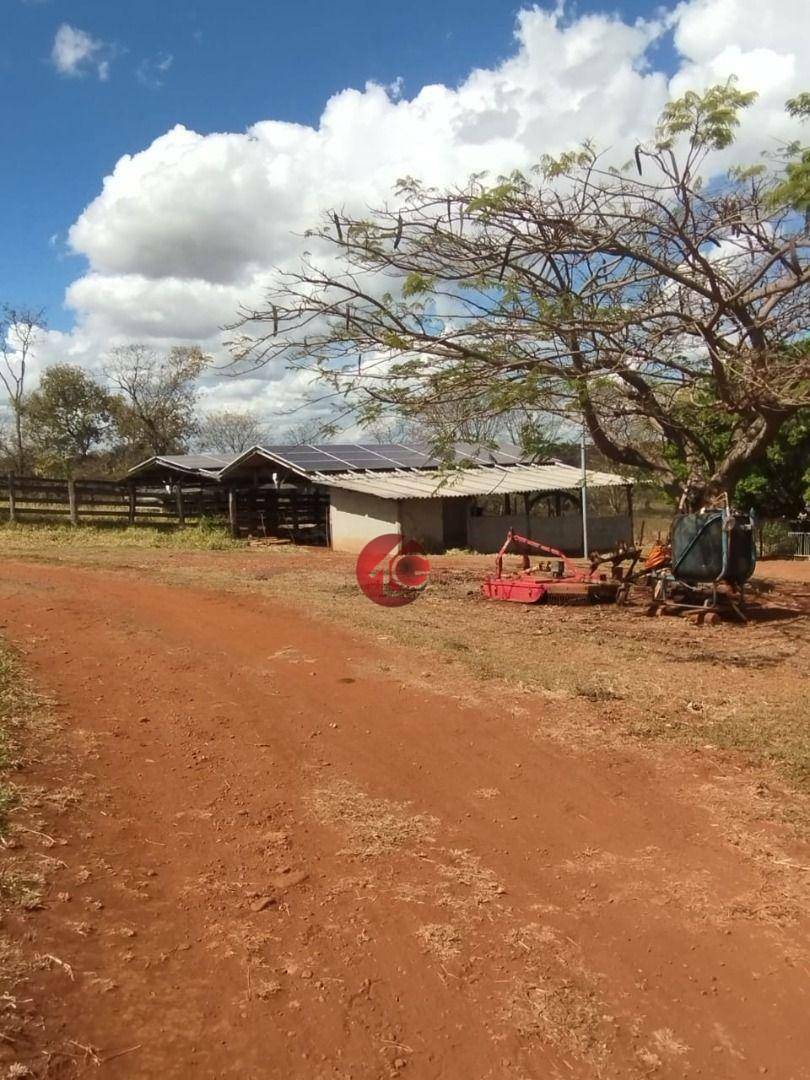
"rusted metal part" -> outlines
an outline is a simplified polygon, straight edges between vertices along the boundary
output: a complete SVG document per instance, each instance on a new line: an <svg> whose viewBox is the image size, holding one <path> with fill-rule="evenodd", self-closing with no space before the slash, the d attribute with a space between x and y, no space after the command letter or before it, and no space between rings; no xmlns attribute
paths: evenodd
<svg viewBox="0 0 810 1080"><path fill-rule="evenodd" d="M672 577L671 573L665 570L657 573L653 580L653 596L647 610L649 616L673 615L684 615L688 621L697 625L715 625L725 618L730 617L741 623L749 622L745 613L745 586L724 582L714 582L701 585L688 585Z"/></svg>

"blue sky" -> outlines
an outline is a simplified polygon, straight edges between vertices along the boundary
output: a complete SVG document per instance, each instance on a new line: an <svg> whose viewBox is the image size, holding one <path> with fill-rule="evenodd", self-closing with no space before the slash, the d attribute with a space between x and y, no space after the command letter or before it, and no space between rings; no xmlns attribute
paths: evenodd
<svg viewBox="0 0 810 1080"><path fill-rule="evenodd" d="M219 131L240 132L265 117L315 125L329 96L347 87L362 88L368 79L387 84L401 76L403 95L414 96L423 85L438 82L454 87L475 67L491 67L513 52L517 4L475 0L412 0L408 4L354 0L300 0L296 3L202 0L196 4L149 0L125 4L99 0L2 0L4 33L0 53L0 102L4 147L0 189L0 299L46 306L50 326L67 329L74 317L62 304L65 287L85 270L85 257L67 252L65 234L123 154L138 152L178 122L202 134ZM49 58L57 30L65 22L105 44L99 54L110 62L106 82L90 67L82 77L60 75ZM566 18L575 19L590 11L618 11L625 21L652 16L658 5L630 0L620 4L580 3L567 7ZM657 66L669 71L675 61L666 36L650 55Z"/></svg>
<svg viewBox="0 0 810 1080"><path fill-rule="evenodd" d="M626 162L636 144L649 138L667 99L739 76L741 88L760 94L716 168L761 160L762 150L802 136L783 110L786 99L806 89L810 62L810 0L544 0L538 4L475 0L301 0L297 3L147 0L0 0L0 105L4 143L0 176L0 299L46 309L50 331L39 336L29 387L51 363L69 362L99 373L112 347L136 342L161 351L175 344L198 344L220 364L228 361L227 332L241 309L261 307L279 272L294 270L313 242L302 237L332 207L357 215L391 201L397 179L409 174L437 187L456 186L482 170L495 178L592 139L614 164ZM279 416L300 405L310 381L278 364L235 378L208 377L202 389L206 408L251 408Z"/></svg>

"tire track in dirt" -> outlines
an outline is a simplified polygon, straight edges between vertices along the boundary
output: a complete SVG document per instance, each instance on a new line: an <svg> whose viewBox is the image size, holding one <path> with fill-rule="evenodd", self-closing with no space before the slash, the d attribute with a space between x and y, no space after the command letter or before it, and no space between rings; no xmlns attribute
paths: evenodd
<svg viewBox="0 0 810 1080"><path fill-rule="evenodd" d="M55 698L85 796L70 818L69 846L43 910L19 918L34 950L70 963L74 982L55 964L30 989L54 1054L43 1075L139 1077L417 1078L682 1077L807 1077L801 1035L807 1011L807 918L772 926L727 914L760 883L753 869L724 839L706 810L686 802L641 755L605 753L598 762L537 739L534 725L366 674L376 646L266 601L149 583L129 574L7 562L0 567L0 609L7 633L22 649L37 680ZM83 1047L99 1048L99 1059L137 1046L97 1067Z"/></svg>

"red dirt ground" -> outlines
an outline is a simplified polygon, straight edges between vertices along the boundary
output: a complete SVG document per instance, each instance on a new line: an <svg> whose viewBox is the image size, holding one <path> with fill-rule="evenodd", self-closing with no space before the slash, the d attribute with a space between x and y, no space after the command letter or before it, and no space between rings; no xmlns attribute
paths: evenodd
<svg viewBox="0 0 810 1080"><path fill-rule="evenodd" d="M266 1080L369 1080L397 1076L428 1080L549 1080L553 1078L808 1078L808 916L785 923L752 918L739 901L761 885L748 860L722 836L716 817L690 798L691 786L707 781L712 765L686 753L590 752L539 740L533 724L488 706L469 708L430 691L431 671L421 692L395 676L370 677L368 659L383 649L267 600L153 583L128 573L5 561L0 567L0 618L40 688L53 697L68 749L59 764L40 766L35 782L84 791L79 806L51 820L61 861L41 909L19 917L17 928L46 963L25 994L29 1015L43 1018L27 1045L0 1049L0 1062L25 1061L37 1076Z"/></svg>

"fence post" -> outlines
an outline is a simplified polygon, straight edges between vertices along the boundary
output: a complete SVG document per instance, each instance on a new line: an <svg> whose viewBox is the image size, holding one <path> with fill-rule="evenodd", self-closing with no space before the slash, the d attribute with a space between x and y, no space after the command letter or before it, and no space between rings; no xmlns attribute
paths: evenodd
<svg viewBox="0 0 810 1080"><path fill-rule="evenodd" d="M17 522L16 504L16 500L14 488L14 483L15 477L13 473L8 474L9 519L9 523L13 524Z"/></svg>
<svg viewBox="0 0 810 1080"><path fill-rule="evenodd" d="M176 500L178 523L181 527L185 525L185 517L182 485L179 482L176 486Z"/></svg>
<svg viewBox="0 0 810 1080"><path fill-rule="evenodd" d="M238 534L237 511L237 499L235 490L232 487L228 489L228 513L231 533L232 537L236 538Z"/></svg>
<svg viewBox="0 0 810 1080"><path fill-rule="evenodd" d="M76 494L75 481L72 477L67 480L67 489L69 508L69 519L72 526L78 526L78 512Z"/></svg>
<svg viewBox="0 0 810 1080"><path fill-rule="evenodd" d="M136 515L136 489L134 483L130 482L128 486L128 525L135 525Z"/></svg>

